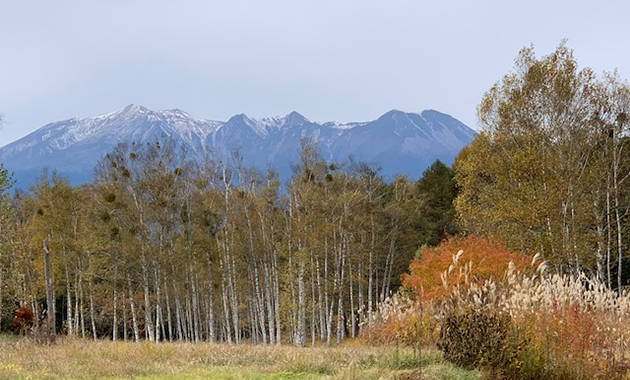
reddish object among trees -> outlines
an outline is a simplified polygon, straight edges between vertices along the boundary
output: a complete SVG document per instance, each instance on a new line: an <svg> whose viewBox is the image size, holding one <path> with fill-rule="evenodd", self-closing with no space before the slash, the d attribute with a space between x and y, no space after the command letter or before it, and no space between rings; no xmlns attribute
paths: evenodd
<svg viewBox="0 0 630 380"><path fill-rule="evenodd" d="M458 252L463 249L463 253L459 261L459 267L472 262L471 281L480 282L487 279L501 280L507 273L510 261L514 263L516 271L520 271L531 266L532 257L519 252L510 251L502 241L472 235L467 237L452 237L442 242L439 246L432 248L423 247L420 251L420 258L413 260L410 265L410 273L402 275L403 285L412 289L424 300L440 299L448 294L452 285L456 284L459 273L459 269L449 272L449 268ZM442 277L445 273L449 289L444 288Z"/></svg>
<svg viewBox="0 0 630 380"><path fill-rule="evenodd" d="M29 328L33 326L34 322L34 315L31 309L24 306L20 306L14 314L13 322L14 326L14 330L17 335L24 332Z"/></svg>

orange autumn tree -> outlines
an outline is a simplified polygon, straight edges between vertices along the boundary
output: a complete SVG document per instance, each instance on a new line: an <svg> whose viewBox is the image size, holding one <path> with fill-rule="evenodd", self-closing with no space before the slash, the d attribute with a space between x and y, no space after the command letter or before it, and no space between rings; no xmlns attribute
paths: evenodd
<svg viewBox="0 0 630 380"><path fill-rule="evenodd" d="M420 249L419 258L413 260L410 265L410 273L402 275L403 285L413 290L424 300L440 299L449 293L443 282L444 275L449 288L458 282L460 274L460 269L449 270L450 266L457 260L459 268L469 265L470 270L468 276L470 281L481 281L487 279L501 280L505 275L509 267L510 262L514 263L516 270L520 271L530 266L533 257L521 253L510 251L501 241L477 236L470 236L466 237L453 237L442 242L439 246L431 248L425 247ZM459 251L464 251L456 260Z"/></svg>

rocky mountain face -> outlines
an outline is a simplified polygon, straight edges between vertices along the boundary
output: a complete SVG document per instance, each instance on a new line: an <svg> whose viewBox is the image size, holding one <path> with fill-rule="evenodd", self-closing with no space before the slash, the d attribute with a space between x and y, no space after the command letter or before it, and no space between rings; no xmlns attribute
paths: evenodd
<svg viewBox="0 0 630 380"><path fill-rule="evenodd" d="M26 188L35 181L45 167L69 177L74 184L91 181L96 162L121 142L138 143L152 142L167 137L174 140L178 146L185 146L188 153L200 158L206 151L221 156L237 149L242 153L244 164L265 169L269 164L278 170L283 180L290 178L292 164L297 162L301 137L310 137L318 143L323 156L329 161L340 161L349 157L379 165L387 179L399 174L416 178L437 158L450 165L461 149L472 141L476 132L453 117L433 110L424 111L418 114L392 110L374 121L342 124L334 122L316 123L295 112L283 117L252 119L243 114L233 116L227 122L199 119L179 110L153 111L141 106L130 105L121 110L100 116L81 119L75 118L48 124L21 139L0 148L0 162L16 174L17 187Z"/></svg>

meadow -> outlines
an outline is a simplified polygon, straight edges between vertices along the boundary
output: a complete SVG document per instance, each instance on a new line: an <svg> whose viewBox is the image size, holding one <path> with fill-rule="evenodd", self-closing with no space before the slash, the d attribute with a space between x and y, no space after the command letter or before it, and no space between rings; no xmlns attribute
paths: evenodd
<svg viewBox="0 0 630 380"><path fill-rule="evenodd" d="M24 338L12 336L3 336L0 341L0 379L246 379L434 379L471 380L481 378L478 372L459 369L443 361L438 350L427 350L418 355L408 348L389 346L373 347L350 341L341 346L330 347L322 346L300 348L286 345L280 346L241 344L237 345L202 343L169 343L109 341L60 338L55 345L41 345Z"/></svg>

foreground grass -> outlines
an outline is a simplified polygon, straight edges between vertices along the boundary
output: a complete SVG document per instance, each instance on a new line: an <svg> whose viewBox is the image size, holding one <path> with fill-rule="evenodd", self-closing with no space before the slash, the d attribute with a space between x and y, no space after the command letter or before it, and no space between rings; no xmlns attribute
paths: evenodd
<svg viewBox="0 0 630 380"><path fill-rule="evenodd" d="M425 351L418 360L409 350L390 347L380 347L354 346L297 348L289 346L276 347L245 345L174 343L136 343L61 339L55 346L41 346L26 340L5 338L0 338L0 379L123 379L127 378L146 379L356 379L432 379L472 380L481 378L478 373L457 369L443 362L438 351Z"/></svg>

